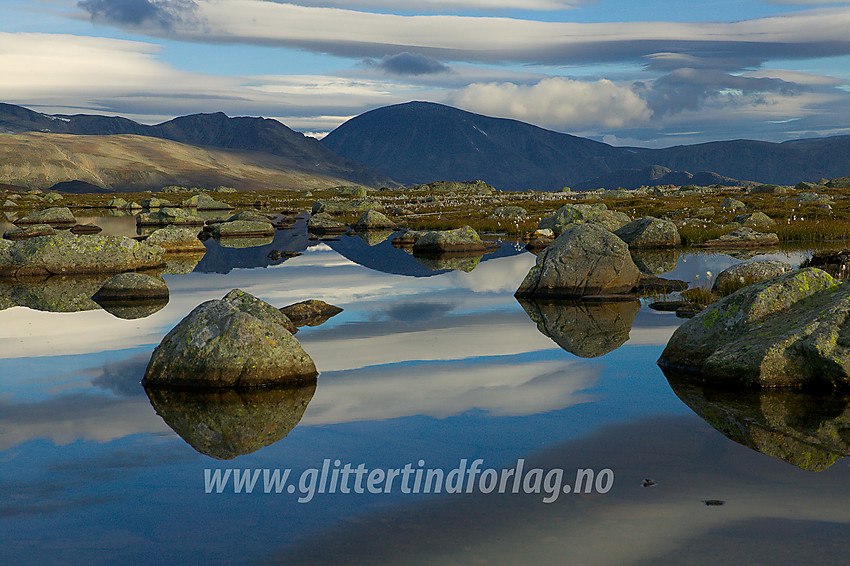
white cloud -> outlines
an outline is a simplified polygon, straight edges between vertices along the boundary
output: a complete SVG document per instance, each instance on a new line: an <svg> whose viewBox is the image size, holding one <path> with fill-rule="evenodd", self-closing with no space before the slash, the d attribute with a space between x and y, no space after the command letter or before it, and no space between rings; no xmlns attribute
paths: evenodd
<svg viewBox="0 0 850 566"><path fill-rule="evenodd" d="M489 115L512 118L557 128L596 126L615 128L648 122L652 113L644 99L627 87L619 86L608 80L603 79L595 82L584 82L561 78L549 78L530 86L519 85L512 83L499 83L473 84L459 91L450 97L451 102L464 109Z"/></svg>

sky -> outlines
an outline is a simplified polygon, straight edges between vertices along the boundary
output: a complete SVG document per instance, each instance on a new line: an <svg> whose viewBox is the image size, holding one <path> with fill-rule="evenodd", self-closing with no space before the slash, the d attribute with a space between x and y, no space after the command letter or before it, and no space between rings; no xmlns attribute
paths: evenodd
<svg viewBox="0 0 850 566"><path fill-rule="evenodd" d="M546 128L620 145L659 147L740 138L779 141L850 133L850 1L770 0L357 0L186 0L0 0L0 100L48 113L121 115L144 123L157 123L180 115L222 111L231 116L274 117L295 130L320 137L348 119L375 108L417 100L446 104L476 113L525 121Z"/></svg>

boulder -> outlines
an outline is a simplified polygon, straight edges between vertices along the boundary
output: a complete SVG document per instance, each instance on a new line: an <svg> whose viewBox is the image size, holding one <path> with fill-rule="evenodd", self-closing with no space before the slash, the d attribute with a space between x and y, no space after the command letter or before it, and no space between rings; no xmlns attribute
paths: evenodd
<svg viewBox="0 0 850 566"><path fill-rule="evenodd" d="M221 300L208 301L198 306L170 331L154 351L143 378L143 384L181 385L205 387L227 387L268 386L309 381L318 375L313 361L287 327L293 324L275 307L240 290L234 289Z"/></svg>
<svg viewBox="0 0 850 566"><path fill-rule="evenodd" d="M725 296L739 289L777 276L792 271L793 267L788 263L776 260L764 260L739 263L729 267L718 274L711 288L712 293Z"/></svg>
<svg viewBox="0 0 850 566"><path fill-rule="evenodd" d="M312 207L312 214L325 213L333 215L355 214L359 214L371 209L375 209L380 208L380 203L373 201L364 199L362 200L355 200L343 202L319 200L314 203Z"/></svg>
<svg viewBox="0 0 850 566"><path fill-rule="evenodd" d="M657 363L664 368L698 374L703 382L725 387L755 388L764 387L850 387L850 345L844 337L850 335L850 283L839 283L828 274L816 268L804 268L746 287L710 305L675 331Z"/></svg>
<svg viewBox="0 0 850 566"><path fill-rule="evenodd" d="M64 200L64 197L58 193L54 192L52 192L45 195L45 200L50 203L58 202L59 201Z"/></svg>
<svg viewBox="0 0 850 566"><path fill-rule="evenodd" d="M4 233L3 237L7 240L16 241L24 240L39 236L55 235L56 231L49 224L36 224L20 228L10 230Z"/></svg>
<svg viewBox="0 0 850 566"><path fill-rule="evenodd" d="M537 256L536 265L531 268L516 293L520 297L536 297L567 298L585 295L626 293L634 288L640 277L640 273L631 258L627 244L607 229L597 224L585 223L568 228L548 247Z"/></svg>
<svg viewBox="0 0 850 566"><path fill-rule="evenodd" d="M473 253L486 251L488 247L475 230L468 226L452 230L439 230L427 232L417 239L413 246L413 254L429 254L434 255L450 253Z"/></svg>
<svg viewBox="0 0 850 566"><path fill-rule="evenodd" d="M746 205L742 202L736 199L731 198L727 198L722 202L720 206L722 208L734 211L742 210L746 209Z"/></svg>
<svg viewBox="0 0 850 566"><path fill-rule="evenodd" d="M396 228L396 223L380 212L373 210L368 210L360 216L360 218L351 226L356 230L379 230L392 229Z"/></svg>
<svg viewBox="0 0 850 566"><path fill-rule="evenodd" d="M719 238L700 243L694 244L695 247L716 247L718 248L731 247L773 246L779 244L779 237L774 233L763 233L755 231L748 227L742 227L736 229L729 233L724 235Z"/></svg>
<svg viewBox="0 0 850 566"><path fill-rule="evenodd" d="M320 300L311 299L283 307L279 310L296 326L307 326L314 327L322 324L332 317L342 312L342 308L327 303Z"/></svg>
<svg viewBox="0 0 850 566"><path fill-rule="evenodd" d="M756 212L739 215L733 218L733 221L739 223L744 226L753 228L758 227L769 227L774 225L777 223L763 212L758 211Z"/></svg>
<svg viewBox="0 0 850 566"><path fill-rule="evenodd" d="M104 207L114 209L120 209L124 207L127 203L125 199L118 197L109 200Z"/></svg>
<svg viewBox="0 0 850 566"><path fill-rule="evenodd" d="M158 229L151 233L145 241L148 244L161 246L168 253L186 253L205 252L206 248L202 242L198 239L198 233L196 229L186 228L182 228L173 225Z"/></svg>
<svg viewBox="0 0 850 566"><path fill-rule="evenodd" d="M367 193L365 187L359 186L346 186L344 187L340 187L337 191L337 195L344 197L349 197L361 199L365 198Z"/></svg>
<svg viewBox="0 0 850 566"><path fill-rule="evenodd" d="M76 235L68 233L61 233L51 236L42 236L14 243L4 251L0 245L0 276L25 276L55 274L109 273L114 273L158 267L163 264L163 248L120 236L86 235Z"/></svg>
<svg viewBox="0 0 850 566"><path fill-rule="evenodd" d="M627 341L634 319L640 308L640 301L634 300L610 302L595 302L577 301L563 302L539 301L532 299L518 299L527 314L537 325L539 331L550 338L564 350L582 358L592 358L601 356L618 348Z"/></svg>
<svg viewBox="0 0 850 566"><path fill-rule="evenodd" d="M246 211L241 211L227 218L227 222L240 221L262 222L265 223L272 224L272 221L265 215L254 210L244 210Z"/></svg>
<svg viewBox="0 0 850 566"><path fill-rule="evenodd" d="M36 224L47 224L53 226L63 226L74 225L78 223L68 207L61 208L51 208L30 214L14 221L15 225Z"/></svg>
<svg viewBox="0 0 850 566"><path fill-rule="evenodd" d="M141 206L146 209L158 209L163 208L174 207L175 205L169 201L161 199L154 197L147 199L143 199L140 203Z"/></svg>
<svg viewBox="0 0 850 566"><path fill-rule="evenodd" d="M216 225L213 231L213 236L221 238L234 237L252 237L273 236L275 230L271 223L243 220L236 220L222 223Z"/></svg>
<svg viewBox="0 0 850 566"><path fill-rule="evenodd" d="M614 233L628 244L629 249L644 248L664 248L681 246L681 239L675 224L670 221L647 216L629 223L618 229Z"/></svg>
<svg viewBox="0 0 850 566"><path fill-rule="evenodd" d="M600 224L611 231L617 230L632 221L626 214L609 210L604 203L590 204L566 204L559 209L554 216L545 218L539 222L538 229L551 229L557 236L571 225L585 223L595 223Z"/></svg>
<svg viewBox="0 0 850 566"><path fill-rule="evenodd" d="M217 201L205 193L199 193L181 202L181 206L187 208L195 208L199 210L231 210L235 207L223 202Z"/></svg>
<svg viewBox="0 0 850 566"><path fill-rule="evenodd" d="M200 217L178 208L163 208L161 209L147 213L143 213L136 216L136 222L137 226L166 226L170 225L183 226L204 226L205 220Z"/></svg>
<svg viewBox="0 0 850 566"><path fill-rule="evenodd" d="M312 215L307 224L308 231L318 234L337 234L346 232L348 228L345 224L334 219L330 214L324 213L318 213Z"/></svg>

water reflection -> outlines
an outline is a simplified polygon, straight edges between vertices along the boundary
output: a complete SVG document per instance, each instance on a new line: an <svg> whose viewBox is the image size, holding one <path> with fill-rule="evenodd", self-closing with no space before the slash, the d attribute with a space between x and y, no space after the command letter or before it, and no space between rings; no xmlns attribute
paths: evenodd
<svg viewBox="0 0 850 566"><path fill-rule="evenodd" d="M640 302L635 300L608 302L560 301L546 301L516 298L530 318L536 323L539 331L553 340L564 350L582 358L592 358L604 355L620 347L629 339L629 335L634 319L640 308Z"/></svg>
<svg viewBox="0 0 850 566"><path fill-rule="evenodd" d="M214 389L178 388L146 385L145 390L155 411L178 435L198 452L219 460L228 460L247 454L274 443L285 437L299 422L316 389L316 379L302 385L282 388L218 388Z"/></svg>
<svg viewBox="0 0 850 566"><path fill-rule="evenodd" d="M631 256L635 264L642 273L653 275L658 275L670 272L676 269L681 253L680 249L659 249L657 250L630 250Z"/></svg>
<svg viewBox="0 0 850 566"><path fill-rule="evenodd" d="M390 230L368 230L366 231L357 231L356 236L360 238L364 242L371 247L382 243L395 233Z"/></svg>
<svg viewBox="0 0 850 566"><path fill-rule="evenodd" d="M90 298L100 289L104 282L111 278L115 274L106 274L94 276L53 276L45 278L0 279L0 311L16 306L21 306L40 311L51 312L75 312L96 310L101 307Z"/></svg>
<svg viewBox="0 0 850 566"><path fill-rule="evenodd" d="M414 255L415 259L431 271L438 271L455 270L467 272L473 271L479 264L485 253L463 254L458 254L429 255L424 256L420 255Z"/></svg>
<svg viewBox="0 0 850 566"><path fill-rule="evenodd" d="M732 440L759 452L782 460L807 471L823 471L842 457L850 454L850 395L837 393L816 395L789 390L725 391L708 387L670 371L664 371L672 389L683 402L713 427Z"/></svg>
<svg viewBox="0 0 850 566"><path fill-rule="evenodd" d="M139 319L148 317L163 309L168 304L169 299L150 299L131 301L102 301L97 304L107 312L118 318L129 320Z"/></svg>
<svg viewBox="0 0 850 566"><path fill-rule="evenodd" d="M240 249L258 247L271 245L274 241L274 236L265 236L261 237L224 237L218 238L219 245L225 248Z"/></svg>

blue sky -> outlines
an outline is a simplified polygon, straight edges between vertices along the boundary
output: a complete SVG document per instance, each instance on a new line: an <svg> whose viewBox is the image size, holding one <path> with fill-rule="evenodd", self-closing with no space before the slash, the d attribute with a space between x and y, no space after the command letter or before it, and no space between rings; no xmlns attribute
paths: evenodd
<svg viewBox="0 0 850 566"><path fill-rule="evenodd" d="M742 1L500 0L299 0L293 3L257 0L0 0L0 100L50 112L122 115L150 124L188 113L223 111L228 114L275 117L294 129L321 136L349 118L373 108L417 99L438 102L489 115L518 119L556 130L623 145L658 147L723 139L747 138L773 141L850 133L850 1L814 2L803 0Z"/></svg>

